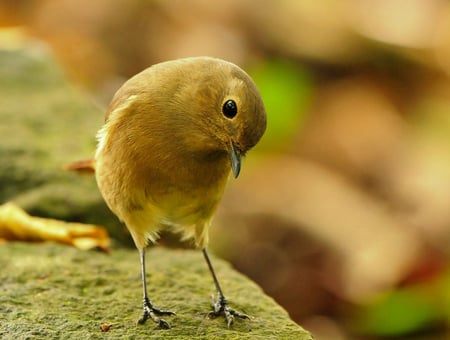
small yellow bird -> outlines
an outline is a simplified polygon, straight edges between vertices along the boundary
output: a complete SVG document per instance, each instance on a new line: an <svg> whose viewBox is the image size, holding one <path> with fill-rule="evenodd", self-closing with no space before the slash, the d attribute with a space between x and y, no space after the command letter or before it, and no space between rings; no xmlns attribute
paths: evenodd
<svg viewBox="0 0 450 340"><path fill-rule="evenodd" d="M145 250L148 243L157 241L159 231L169 228L183 233L184 238L193 238L197 247L201 248L217 289L218 299L213 304L212 316L224 315L229 326L233 323L234 317L247 318L247 316L229 308L207 252L209 226L223 193L231 171L236 178L239 174L242 156L260 140L266 128L266 113L262 99L252 79L238 66L220 59L205 57L195 57L164 62L152 66L131 78L117 91L107 111L105 124L98 133L98 145L95 158L95 173L99 188L108 206L126 225L132 236L140 255L143 290L143 315L137 323L141 324L150 318L161 328L170 328L169 324L161 316L175 314L155 308L148 296L146 285Z"/></svg>

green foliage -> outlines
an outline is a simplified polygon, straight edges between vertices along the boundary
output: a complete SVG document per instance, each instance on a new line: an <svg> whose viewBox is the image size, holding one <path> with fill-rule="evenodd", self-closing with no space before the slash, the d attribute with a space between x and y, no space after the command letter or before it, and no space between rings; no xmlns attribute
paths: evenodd
<svg viewBox="0 0 450 340"><path fill-rule="evenodd" d="M381 336L403 336L423 331L443 321L444 315L442 310L438 292L434 287L422 285L407 287L383 294L373 301L367 304L360 313L358 320L358 327L360 332L367 334Z"/></svg>
<svg viewBox="0 0 450 340"><path fill-rule="evenodd" d="M286 61L276 60L255 65L248 70L250 74L256 83L260 91L266 107L268 118L267 130L258 147L262 149L275 150L283 146L287 146L299 129L307 116L307 109L309 105L312 93L312 82L308 73L304 70L293 64Z"/></svg>

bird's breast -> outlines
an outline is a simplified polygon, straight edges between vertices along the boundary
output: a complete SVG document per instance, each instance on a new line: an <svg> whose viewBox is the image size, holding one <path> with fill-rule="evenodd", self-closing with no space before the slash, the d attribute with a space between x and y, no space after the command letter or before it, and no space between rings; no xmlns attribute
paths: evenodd
<svg viewBox="0 0 450 340"><path fill-rule="evenodd" d="M174 224L196 224L202 221L210 219L214 212L221 198L229 176L229 167L227 157L212 157L203 159L200 161L194 157L183 162L179 162L179 166L176 168L156 166L147 168L141 175L141 179L137 181L142 183L143 196L143 206L156 206L163 214L162 218L166 221L170 221Z"/></svg>

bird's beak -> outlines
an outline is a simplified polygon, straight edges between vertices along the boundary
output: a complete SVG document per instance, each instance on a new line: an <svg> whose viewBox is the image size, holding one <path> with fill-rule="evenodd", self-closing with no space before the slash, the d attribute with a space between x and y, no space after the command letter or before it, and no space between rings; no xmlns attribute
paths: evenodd
<svg viewBox="0 0 450 340"><path fill-rule="evenodd" d="M237 146L232 142L230 144L230 149L229 153L231 164L232 171L235 178L237 178L240 172L241 164L241 152Z"/></svg>

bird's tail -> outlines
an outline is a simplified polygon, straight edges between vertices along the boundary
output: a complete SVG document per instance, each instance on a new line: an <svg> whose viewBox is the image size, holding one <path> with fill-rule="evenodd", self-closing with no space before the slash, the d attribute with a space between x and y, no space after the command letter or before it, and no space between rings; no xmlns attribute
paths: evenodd
<svg viewBox="0 0 450 340"><path fill-rule="evenodd" d="M95 172L95 160L93 159L89 159L85 160L82 160L69 163L64 165L64 170L74 171L78 173L85 174L94 174Z"/></svg>

